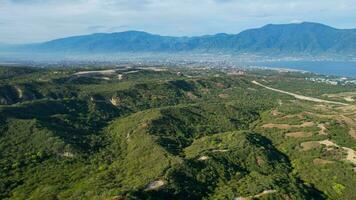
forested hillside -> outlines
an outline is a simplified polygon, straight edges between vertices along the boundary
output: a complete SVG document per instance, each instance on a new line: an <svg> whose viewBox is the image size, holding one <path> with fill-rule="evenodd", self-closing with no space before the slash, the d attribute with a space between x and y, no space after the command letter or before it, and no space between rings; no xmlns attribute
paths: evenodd
<svg viewBox="0 0 356 200"><path fill-rule="evenodd" d="M354 187L356 183L356 103L356 89L352 86L335 86L320 83L322 93L314 92L309 81L304 77L316 75L285 72L252 70L239 74L224 70L192 68L131 67L83 68L52 68L0 67L0 199L101 199L115 200L130 199L348 199L355 199ZM293 92L306 91L305 95L341 102L346 105L333 105L302 100L264 88L251 82L256 80L264 84ZM291 82L301 83L292 86ZM349 101L343 98L346 93Z"/></svg>

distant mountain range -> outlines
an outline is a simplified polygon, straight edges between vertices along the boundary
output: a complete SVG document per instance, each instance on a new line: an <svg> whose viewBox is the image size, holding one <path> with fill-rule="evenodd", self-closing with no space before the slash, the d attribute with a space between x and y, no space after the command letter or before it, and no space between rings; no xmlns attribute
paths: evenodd
<svg viewBox="0 0 356 200"><path fill-rule="evenodd" d="M20 52L73 53L107 53L130 52L172 52L204 52L249 53L280 54L341 54L356 55L356 29L338 29L321 24L316 23L304 22L305 23L275 25L271 24L255 29L250 29L237 34L228 34L222 33L214 35L210 35L194 37L176 37L155 35L144 32L132 31L113 33L99 33L58 39L42 43L12 46L10 49ZM9 49L9 47L3 48L2 49Z"/></svg>

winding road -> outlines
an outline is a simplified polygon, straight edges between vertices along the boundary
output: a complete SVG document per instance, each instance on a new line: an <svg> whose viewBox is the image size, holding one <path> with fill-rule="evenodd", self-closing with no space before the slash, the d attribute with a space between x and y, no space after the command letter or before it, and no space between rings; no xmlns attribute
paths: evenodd
<svg viewBox="0 0 356 200"><path fill-rule="evenodd" d="M281 90L266 86L254 80L252 83L270 90L281 93L289 95L295 97L297 99L311 101L321 103L325 103L339 105L345 106L350 105L345 103L340 102L332 101L325 100L312 97L309 97L293 93Z"/></svg>

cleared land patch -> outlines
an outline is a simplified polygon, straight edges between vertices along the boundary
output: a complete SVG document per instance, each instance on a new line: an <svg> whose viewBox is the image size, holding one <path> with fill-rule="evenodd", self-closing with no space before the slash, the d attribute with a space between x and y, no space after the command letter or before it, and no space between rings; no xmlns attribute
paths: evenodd
<svg viewBox="0 0 356 200"><path fill-rule="evenodd" d="M356 92L344 92L342 93L330 94L326 94L322 95L330 98L343 99L346 101L350 102L354 102L356 99Z"/></svg>
<svg viewBox="0 0 356 200"><path fill-rule="evenodd" d="M320 165L331 164L335 162L333 161L325 160L320 158L317 158L313 160L314 165Z"/></svg>
<svg viewBox="0 0 356 200"><path fill-rule="evenodd" d="M327 135L327 131L326 133L327 129L325 126L325 124L318 124L318 128L320 128L319 134L322 135Z"/></svg>
<svg viewBox="0 0 356 200"><path fill-rule="evenodd" d="M94 71L83 71L75 73L74 75L110 75L116 73L116 70L110 69L112 70L108 70Z"/></svg>
<svg viewBox="0 0 356 200"><path fill-rule="evenodd" d="M356 153L353 149L345 147L341 147L338 145L329 140L325 140L323 141L319 141L319 143L324 145L328 147L332 146L337 147L344 149L347 153L346 161L347 160L351 162L356 165Z"/></svg>
<svg viewBox="0 0 356 200"><path fill-rule="evenodd" d="M146 190L156 190L160 188L165 185L165 182L162 180L157 180L155 181L154 181L148 184L148 187L147 185Z"/></svg>
<svg viewBox="0 0 356 200"><path fill-rule="evenodd" d="M305 142L301 143L302 150L305 151L320 147L320 143L316 141L307 141L309 142Z"/></svg>
<svg viewBox="0 0 356 200"><path fill-rule="evenodd" d="M204 161L209 159L209 157L207 156L202 156L197 159L200 161Z"/></svg>
<svg viewBox="0 0 356 200"><path fill-rule="evenodd" d="M297 128L301 128L310 127L314 126L314 122L303 122L302 124L298 125L282 124L278 124L270 123L262 125L263 128L273 128L284 129Z"/></svg>
<svg viewBox="0 0 356 200"><path fill-rule="evenodd" d="M287 137L300 138L306 137L310 137L314 134L311 132L305 132L299 131L301 132L295 132L287 133L286 135Z"/></svg>

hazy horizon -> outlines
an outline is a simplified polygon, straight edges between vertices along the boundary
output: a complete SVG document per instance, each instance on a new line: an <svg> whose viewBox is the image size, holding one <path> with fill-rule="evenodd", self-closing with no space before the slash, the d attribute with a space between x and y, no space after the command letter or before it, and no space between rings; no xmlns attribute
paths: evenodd
<svg viewBox="0 0 356 200"><path fill-rule="evenodd" d="M279 25L294 24L311 23L320 24L332 27L333 28L340 29L344 29L342 28L335 27L327 24L323 24L318 22L313 22L303 21L301 22L281 23L273 23L265 24L261 26L257 27L251 27L240 31L235 33L229 33L218 31L214 33L198 35L173 35L161 34L147 31L143 30L137 30L131 29L118 31L106 32L98 32L70 35L60 37L56 38L51 38L47 40L30 42L18 43L13 43L1 42L0 40L0 44L10 45L23 44L32 44L46 42L54 40L67 38L79 36L97 34L109 34L127 32L142 32L154 35L164 36L171 37L199 37L211 35L224 34L238 34L244 31L252 29L257 29L267 25ZM349 29L349 28L345 28L345 30ZM354 28L350 28L351 29L355 29L356 27Z"/></svg>
<svg viewBox="0 0 356 200"><path fill-rule="evenodd" d="M114 0L76 0L72 1L40 0L0 0L0 42L14 44L40 42L71 36L99 33L121 32L131 30L143 31L155 34L174 36L196 36L223 33L235 34L247 29L260 27L267 24L282 24L304 22L313 22L325 24L336 28L347 29L356 27L356 5L350 0L333 1L329 0L325 1L320 0L311 2L304 0L300 1L294 0L289 1L275 0L262 1L232 0L204 0L199 2L186 0L182 1L167 0L163 2L155 0L136 0L132 1Z"/></svg>

